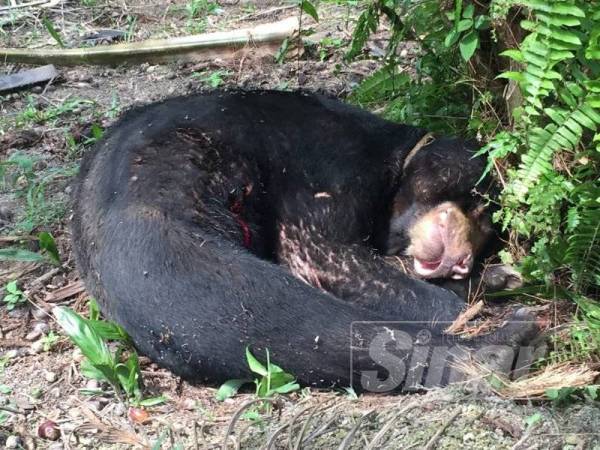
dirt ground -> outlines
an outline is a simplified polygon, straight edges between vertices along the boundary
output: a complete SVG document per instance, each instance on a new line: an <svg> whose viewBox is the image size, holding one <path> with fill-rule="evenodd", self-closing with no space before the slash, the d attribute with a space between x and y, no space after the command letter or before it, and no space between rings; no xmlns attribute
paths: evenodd
<svg viewBox="0 0 600 450"><path fill-rule="evenodd" d="M224 402L216 402L214 387L191 386L145 360L142 367L147 392L168 396L166 404L148 408L149 419L144 425L131 421L126 407L114 398L107 386L85 379L80 372L81 355L60 332L48 312L54 305L66 305L86 313L87 297L79 284L70 250L69 221L69 187L80 157L94 139L98 129L109 126L125 108L170 96L227 86L287 89L301 88L322 91L342 97L380 64L376 58L385 46L385 32L369 42L369 59L348 64L343 61L343 43L348 43L358 10L328 1L319 7L320 22L304 21L315 32L306 38L315 45L298 60L292 53L284 63L275 63L273 56L254 57L251 52L235 58L159 65L147 63L115 67L58 67L61 76L52 83L0 96L0 145L2 180L0 195L0 244L3 248L19 242L36 251L33 235L46 230L55 236L62 262L59 268L45 263L1 263L0 286L16 279L28 302L9 311L3 302L0 308L0 448L92 449L103 448L370 448L575 449L600 448L600 407L584 403L563 407L526 401L508 401L466 384L420 394L391 396L363 395L359 399L342 392L306 390L281 398L271 409L260 408L251 394L241 394ZM226 0L220 2L179 0L164 2L82 0L78 2L58 2L43 12L68 46L79 47L85 36L100 29L124 30L131 41L249 27L299 14L291 2ZM27 8L0 15L0 45L7 47L58 47L43 24L41 9ZM38 426L49 419L60 426L60 435L56 441L37 438ZM418 48L407 44L402 53L409 68ZM9 74L27 67L12 64L1 66L0 72ZM197 19L190 19L191 6L202 8Z"/></svg>

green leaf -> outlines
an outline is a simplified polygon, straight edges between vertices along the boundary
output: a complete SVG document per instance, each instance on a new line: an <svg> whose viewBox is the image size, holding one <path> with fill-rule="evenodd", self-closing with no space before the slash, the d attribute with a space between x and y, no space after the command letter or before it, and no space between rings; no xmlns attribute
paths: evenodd
<svg viewBox="0 0 600 450"><path fill-rule="evenodd" d="M491 22L489 17L484 15L480 15L476 17L474 24L474 28L478 30L485 30L490 28L491 24Z"/></svg>
<svg viewBox="0 0 600 450"><path fill-rule="evenodd" d="M95 369L99 371L112 383L116 384L117 380L115 372L115 363L106 343L94 329L88 324L86 319L83 318L69 308L60 306L53 309L53 313L58 323L66 334L88 359L90 363Z"/></svg>
<svg viewBox="0 0 600 450"><path fill-rule="evenodd" d="M106 377L103 372L96 368L87 358L86 358L82 360L80 366L80 370L83 375L88 378L103 381L110 381Z"/></svg>
<svg viewBox="0 0 600 450"><path fill-rule="evenodd" d="M38 253L32 252L31 251L18 248L7 248L3 249L0 249L0 260L10 261L33 262L41 262L45 261L44 256Z"/></svg>
<svg viewBox="0 0 600 450"><path fill-rule="evenodd" d="M542 419L542 415L538 412L536 413L535 413L525 419L525 422L528 427L530 427L541 420Z"/></svg>
<svg viewBox="0 0 600 450"><path fill-rule="evenodd" d="M522 52L520 50L516 49L509 49L500 53L500 56L504 56L514 60L518 62L522 63L526 62Z"/></svg>
<svg viewBox="0 0 600 450"><path fill-rule="evenodd" d="M479 44L479 38L477 32L470 32L463 37L460 42L459 45L461 55L464 61L469 61L473 55L477 48Z"/></svg>
<svg viewBox="0 0 600 450"><path fill-rule="evenodd" d="M3 384L1 385L0 386L0 393L7 395L12 393L12 388L11 388L8 386Z"/></svg>
<svg viewBox="0 0 600 450"><path fill-rule="evenodd" d="M459 22L457 30L459 33L464 31L469 30L473 27L473 20L471 19L463 19L459 21Z"/></svg>
<svg viewBox="0 0 600 450"><path fill-rule="evenodd" d="M455 44L458 40L460 36L460 33L455 29L453 29L448 32L444 41L444 45L448 48Z"/></svg>
<svg viewBox="0 0 600 450"><path fill-rule="evenodd" d="M40 247L42 250L46 251L52 261L58 265L60 265L60 259L57 247L55 241L53 237L50 233L46 232L42 232L38 234L38 239Z"/></svg>
<svg viewBox="0 0 600 450"><path fill-rule="evenodd" d="M42 23L48 32L61 48L65 48L65 46L59 34L54 27L52 23L47 17L43 17L42 19Z"/></svg>
<svg viewBox="0 0 600 450"><path fill-rule="evenodd" d="M100 315L100 311L99 306L97 302L94 298L90 298L89 303L88 301L89 315L89 320L91 321L95 321L99 320Z"/></svg>
<svg viewBox="0 0 600 450"><path fill-rule="evenodd" d="M215 397L217 401L223 401L236 395L240 388L245 384L251 383L253 380L243 379L231 379L222 384L218 390Z"/></svg>
<svg viewBox="0 0 600 450"><path fill-rule="evenodd" d="M125 330L119 325L115 323L102 320L87 320L87 324L103 339L115 341L128 342L131 340Z"/></svg>
<svg viewBox="0 0 600 450"><path fill-rule="evenodd" d="M315 7L310 1L306 0L301 0L300 6L301 6L302 11L303 11L313 18L314 20L318 22L319 20L317 11Z"/></svg>
<svg viewBox="0 0 600 450"><path fill-rule="evenodd" d="M161 396L151 397L147 398L140 401L138 403L139 406L148 407L156 406L157 405L167 403L169 399L165 396L163 395L159 395Z"/></svg>
<svg viewBox="0 0 600 450"><path fill-rule="evenodd" d="M300 385L295 382L291 382L272 389L273 392L281 394L285 394L296 391L300 389Z"/></svg>
<svg viewBox="0 0 600 450"><path fill-rule="evenodd" d="M473 18L474 12L474 5L470 3L470 4L467 5L463 12L462 16L465 18Z"/></svg>
<svg viewBox="0 0 600 450"><path fill-rule="evenodd" d="M250 351L248 346L246 348L246 357L248 365L251 371L259 375L263 376L267 376L268 371L264 365L258 361Z"/></svg>
<svg viewBox="0 0 600 450"><path fill-rule="evenodd" d="M13 281L8 282L5 287L6 291L14 295L18 296L22 294L22 290L21 292L17 284L17 280L11 280Z"/></svg>

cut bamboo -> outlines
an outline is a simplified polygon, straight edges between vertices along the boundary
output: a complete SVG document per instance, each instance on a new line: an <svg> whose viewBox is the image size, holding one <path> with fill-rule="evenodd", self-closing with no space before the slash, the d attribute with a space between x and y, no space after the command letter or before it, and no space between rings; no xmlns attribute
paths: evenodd
<svg viewBox="0 0 600 450"><path fill-rule="evenodd" d="M298 17L291 17L277 22L259 25L253 28L163 39L149 40L133 43L126 43L86 48L64 49L24 49L0 48L0 60L6 63L51 64L67 66L76 65L112 65L128 63L182 61L195 61L209 57L217 57L230 54L234 51L249 47L259 47L266 46L272 49L278 47L284 39L293 35L299 28Z"/></svg>

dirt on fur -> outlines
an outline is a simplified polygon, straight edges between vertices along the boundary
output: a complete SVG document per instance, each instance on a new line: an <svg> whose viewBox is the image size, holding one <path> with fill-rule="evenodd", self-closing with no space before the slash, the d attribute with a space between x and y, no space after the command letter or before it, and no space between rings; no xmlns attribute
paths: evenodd
<svg viewBox="0 0 600 450"><path fill-rule="evenodd" d="M342 59L359 12L349 1L330 1L319 4L319 23L303 15L303 26L313 32L304 39L313 43L300 57L293 52L280 64L272 56L256 58L250 54L233 60L219 59L194 63L150 64L58 68L61 76L48 84L0 96L0 169L3 178L0 193L0 247L17 246L39 251L36 235L44 230L53 234L62 260L60 266L36 262L0 263L0 287L15 279L26 302L10 310L4 301L0 306L0 448L95 449L144 448L326 448L357 449L368 448L450 448L495 449L600 448L600 408L593 402L563 407L523 400L504 400L474 382L412 395L363 395L357 398L350 392L326 392L308 389L268 402L259 401L247 392L221 402L215 400L215 387L192 386L142 358L142 371L146 396L165 395L167 403L147 408L147 421L118 400L106 384L87 379L81 373L82 355L59 330L49 311L55 305L66 305L87 315L88 299L80 284L71 253L69 232L71 183L82 153L127 108L168 97L219 87L291 89L302 88L344 97L363 79L379 67L386 39L385 28L369 40L366 57L350 64ZM0 45L7 47L58 47L44 25L43 17L52 23L67 47L81 46L85 36L100 29L121 30L130 41L249 27L300 14L293 2L228 0L178 0L163 2L83 0L79 2L54 2L50 8L29 7L0 12ZM56 441L38 437L38 428L49 420L57 425ZM419 46L407 42L401 51L408 71ZM1 66L4 73L13 73L28 67L14 64Z"/></svg>

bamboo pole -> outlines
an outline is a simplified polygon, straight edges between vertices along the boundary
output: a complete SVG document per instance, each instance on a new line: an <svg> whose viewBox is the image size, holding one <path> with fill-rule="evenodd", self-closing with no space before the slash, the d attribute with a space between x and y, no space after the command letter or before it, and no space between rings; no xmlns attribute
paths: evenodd
<svg viewBox="0 0 600 450"><path fill-rule="evenodd" d="M286 38L291 36L299 27L297 17L291 17L277 22L259 25L255 27L230 31L210 33L164 39L156 39L133 43L126 43L86 48L62 49L26 49L0 48L0 60L6 63L51 64L68 66L85 64L94 65L114 65L124 63L154 62L195 60L230 52L234 50L250 46L271 46L278 45Z"/></svg>

